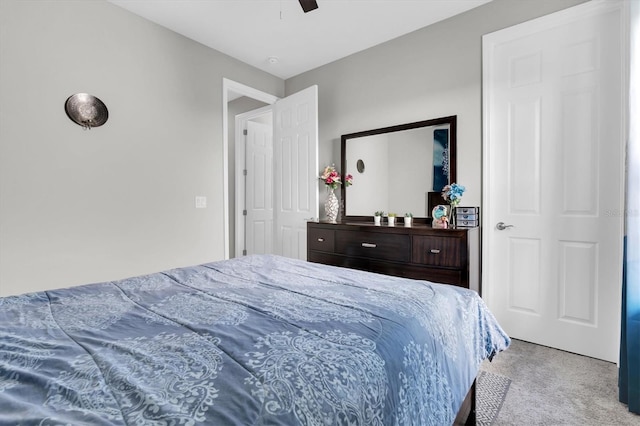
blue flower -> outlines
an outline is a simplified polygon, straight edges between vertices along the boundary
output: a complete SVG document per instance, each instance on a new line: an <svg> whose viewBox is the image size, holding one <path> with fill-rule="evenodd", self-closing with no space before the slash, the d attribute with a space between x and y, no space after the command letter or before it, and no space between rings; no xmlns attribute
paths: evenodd
<svg viewBox="0 0 640 426"><path fill-rule="evenodd" d="M460 202L463 194L466 188L464 186L456 184L457 183L453 183L445 186L442 191L442 195L443 199L453 206L457 206Z"/></svg>

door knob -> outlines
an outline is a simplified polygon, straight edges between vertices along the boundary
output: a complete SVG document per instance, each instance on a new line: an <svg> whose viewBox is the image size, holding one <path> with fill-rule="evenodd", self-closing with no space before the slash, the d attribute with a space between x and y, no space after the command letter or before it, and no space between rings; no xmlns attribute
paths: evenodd
<svg viewBox="0 0 640 426"><path fill-rule="evenodd" d="M508 228L515 227L512 225L507 225L503 223L505 222L498 222L496 225L496 229L500 230L504 230Z"/></svg>

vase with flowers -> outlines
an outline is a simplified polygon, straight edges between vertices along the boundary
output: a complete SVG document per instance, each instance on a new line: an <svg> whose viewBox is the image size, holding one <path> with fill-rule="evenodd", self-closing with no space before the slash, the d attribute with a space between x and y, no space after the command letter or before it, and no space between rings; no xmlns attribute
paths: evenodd
<svg viewBox="0 0 640 426"><path fill-rule="evenodd" d="M341 185L344 184L346 188L351 185L353 181L352 175L348 174L344 177L344 181L334 165L325 167L320 177L319 177L324 183L328 191L328 195L325 204L325 211L327 219L330 223L336 223L339 210L339 203L334 191Z"/></svg>
<svg viewBox="0 0 640 426"><path fill-rule="evenodd" d="M442 189L442 196L445 201L449 204L449 208L448 217L449 227L455 227L456 221L455 212L456 208L460 203L464 192L466 188L463 186L456 183L451 184L447 185Z"/></svg>

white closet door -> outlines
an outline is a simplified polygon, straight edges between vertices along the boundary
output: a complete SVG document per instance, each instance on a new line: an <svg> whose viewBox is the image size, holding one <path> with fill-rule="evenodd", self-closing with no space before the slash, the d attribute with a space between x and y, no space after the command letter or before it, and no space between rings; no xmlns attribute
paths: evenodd
<svg viewBox="0 0 640 426"><path fill-rule="evenodd" d="M485 36L483 40L484 145L483 296L500 323L512 337L610 361L618 359L623 224L624 110L625 16L623 2L588 2L588 3Z"/></svg>

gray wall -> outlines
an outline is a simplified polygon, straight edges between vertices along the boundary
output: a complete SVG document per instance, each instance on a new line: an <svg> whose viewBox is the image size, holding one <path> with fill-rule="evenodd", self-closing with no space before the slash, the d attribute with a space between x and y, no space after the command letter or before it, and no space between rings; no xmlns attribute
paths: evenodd
<svg viewBox="0 0 640 426"><path fill-rule="evenodd" d="M149 22L104 1L34 1L0 0L0 295L114 279L223 258L222 77L226 77L277 96L294 93L313 84L319 85L320 165L339 164L339 138L341 134L446 115L458 114L458 182L469 187L463 204L479 206L481 195L481 35L583 2L579 0L497 0L469 12L293 78L285 82ZM111 110L107 125L87 132L67 119L62 107L67 97L76 92L89 92L101 98ZM194 196L207 196L208 209L194 209Z"/></svg>
<svg viewBox="0 0 640 426"><path fill-rule="evenodd" d="M481 166L482 140L481 115L481 81L482 35L584 2L584 0L495 0L473 10L340 60L286 80L286 93L290 94L316 83L319 89L320 144L319 151L320 168L327 164L340 164L340 135L370 129L452 115L458 115L458 131L457 182L467 187L462 205L479 206L481 202Z"/></svg>
<svg viewBox="0 0 640 426"><path fill-rule="evenodd" d="M284 95L283 81L149 22L104 1L0 1L0 295L5 295L120 278L219 259L224 257L223 234L222 81L225 77L278 96ZM102 127L85 132L66 117L63 107L66 98L76 92L88 92L101 98L109 108L110 120ZM207 196L208 209L195 209L194 196Z"/></svg>

